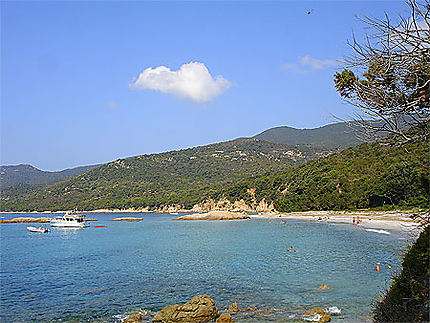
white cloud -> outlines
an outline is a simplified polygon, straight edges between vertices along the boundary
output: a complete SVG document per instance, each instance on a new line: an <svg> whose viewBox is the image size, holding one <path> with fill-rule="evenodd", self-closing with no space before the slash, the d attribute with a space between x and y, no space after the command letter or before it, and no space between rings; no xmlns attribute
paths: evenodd
<svg viewBox="0 0 430 323"><path fill-rule="evenodd" d="M314 58L309 55L304 56L299 58L298 63L288 63L283 65L282 68L285 70L290 70L302 74L307 74L313 71L320 70L337 65L337 61L330 59L318 59Z"/></svg>
<svg viewBox="0 0 430 323"><path fill-rule="evenodd" d="M144 70L130 85L131 88L138 89L144 89L157 90L166 93L172 94L182 98L191 100L195 102L201 103L210 101L221 94L233 84L222 76L212 77L205 65L198 62L191 62L181 66L179 70L173 71L163 65L155 68L150 67Z"/></svg>
<svg viewBox="0 0 430 323"><path fill-rule="evenodd" d="M330 67L336 65L336 61L334 60L328 59L324 59L322 60L314 58L309 55L308 55L301 57L299 63L303 66L309 66L311 69L316 70L325 69L323 68Z"/></svg>

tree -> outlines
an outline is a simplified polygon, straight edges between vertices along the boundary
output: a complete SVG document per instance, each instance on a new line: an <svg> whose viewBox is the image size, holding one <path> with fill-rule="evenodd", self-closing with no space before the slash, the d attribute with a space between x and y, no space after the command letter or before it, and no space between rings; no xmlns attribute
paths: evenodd
<svg viewBox="0 0 430 323"><path fill-rule="evenodd" d="M343 69L334 75L335 87L342 97L356 108L354 124L359 126L361 132L367 139L389 134L392 143L401 144L429 139L430 130L430 0L408 0L411 16L407 18L399 17L399 22L395 23L386 15L384 19L378 19L366 17L360 19L372 32L363 43L359 43L355 37L349 44L352 50L352 54L344 59Z"/></svg>

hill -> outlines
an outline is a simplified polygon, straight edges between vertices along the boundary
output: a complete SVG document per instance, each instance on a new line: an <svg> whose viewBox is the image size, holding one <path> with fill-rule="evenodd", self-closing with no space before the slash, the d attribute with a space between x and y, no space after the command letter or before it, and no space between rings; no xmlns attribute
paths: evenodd
<svg viewBox="0 0 430 323"><path fill-rule="evenodd" d="M32 166L27 164L19 164L21 165L0 166L0 188L5 188L16 185L23 184L40 184L59 181L66 178L84 173L90 170L99 166L100 165L95 165L83 166L64 170L56 172L43 171Z"/></svg>
<svg viewBox="0 0 430 323"><path fill-rule="evenodd" d="M59 182L31 187L27 185L23 185L3 190L1 197L1 210L55 210L79 208L83 209L144 207L157 208L172 204L180 204L185 207L191 207L208 195L229 183L233 183L239 180L281 171L306 161L330 154L331 150L306 147L297 147L267 142L257 139L239 139L231 141L177 151L119 159L84 173Z"/></svg>
<svg viewBox="0 0 430 323"><path fill-rule="evenodd" d="M334 149L335 148L346 148L358 145L363 142L358 139L359 132L347 124L345 123L335 123L312 129L298 129L286 126L282 126L269 129L253 137L254 138L271 142L289 145L304 145L314 147Z"/></svg>
<svg viewBox="0 0 430 323"><path fill-rule="evenodd" d="M239 182L212 195L215 200L225 199L231 202L243 200L249 205L256 205L264 199L267 203L273 202L276 210L284 212L314 210L328 210L355 209L389 205L421 206L426 208L430 201L429 185L430 181L429 168L430 153L426 142L422 142L398 147L381 145L377 143L366 143L353 148L349 148L326 157L310 161L303 165L280 172Z"/></svg>

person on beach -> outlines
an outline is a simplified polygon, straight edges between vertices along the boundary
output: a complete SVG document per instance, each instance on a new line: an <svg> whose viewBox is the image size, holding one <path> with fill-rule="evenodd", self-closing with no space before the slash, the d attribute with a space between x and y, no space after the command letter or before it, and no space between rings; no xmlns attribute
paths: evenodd
<svg viewBox="0 0 430 323"><path fill-rule="evenodd" d="M375 267L375 271L379 272L380 270L380 263L378 262Z"/></svg>
<svg viewBox="0 0 430 323"><path fill-rule="evenodd" d="M355 217L352 217L352 221L354 225L355 223Z"/></svg>

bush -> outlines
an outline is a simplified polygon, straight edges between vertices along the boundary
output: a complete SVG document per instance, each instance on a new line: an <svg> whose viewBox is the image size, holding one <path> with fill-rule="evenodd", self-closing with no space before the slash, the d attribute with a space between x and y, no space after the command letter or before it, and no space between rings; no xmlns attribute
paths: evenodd
<svg viewBox="0 0 430 323"><path fill-rule="evenodd" d="M403 260L402 267L402 271L399 276L395 278L391 287L381 301L376 304L373 311L375 322L429 322L429 278L429 257L430 253L429 242L429 236L430 226L427 226L413 245L406 254Z"/></svg>

